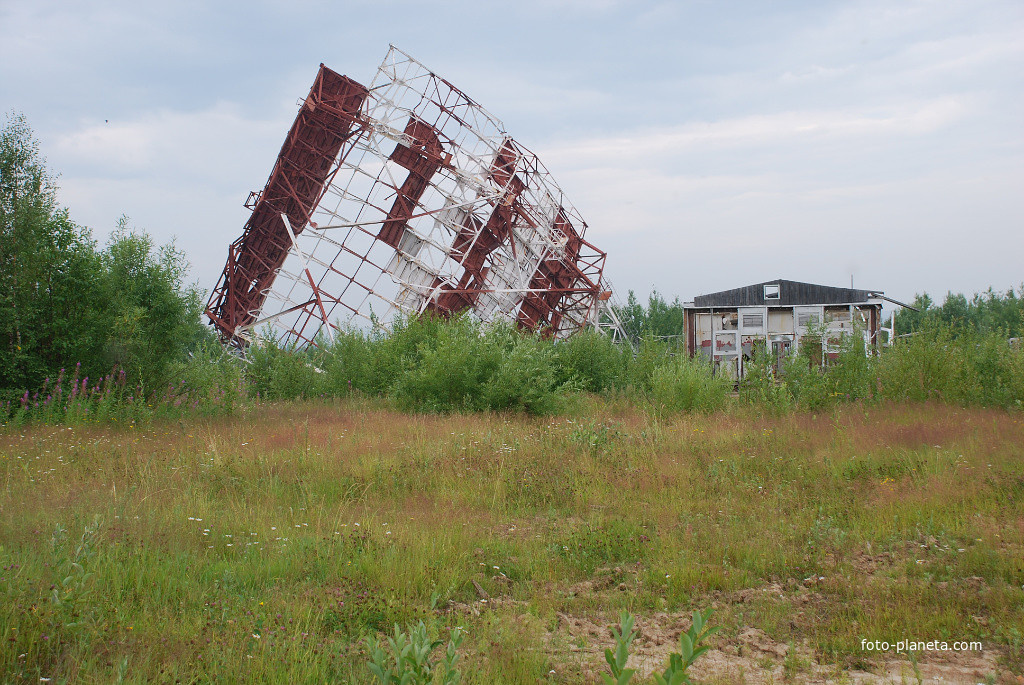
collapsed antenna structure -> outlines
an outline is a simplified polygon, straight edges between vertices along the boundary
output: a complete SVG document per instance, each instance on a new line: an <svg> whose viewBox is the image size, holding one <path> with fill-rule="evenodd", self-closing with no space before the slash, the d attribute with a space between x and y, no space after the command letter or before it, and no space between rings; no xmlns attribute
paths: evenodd
<svg viewBox="0 0 1024 685"><path fill-rule="evenodd" d="M278 342L303 346L347 328L383 327L396 317L429 313L447 317L467 309L483 322L505 320L562 339L590 325L622 335L603 276L606 254L584 238L587 225L537 157L506 134L503 124L460 90L393 45L369 87L322 66L294 121L263 191L251 193L246 205L252 212L241 236L230 245L226 265L205 311L225 342L241 348L252 342L256 331L269 327Z"/></svg>

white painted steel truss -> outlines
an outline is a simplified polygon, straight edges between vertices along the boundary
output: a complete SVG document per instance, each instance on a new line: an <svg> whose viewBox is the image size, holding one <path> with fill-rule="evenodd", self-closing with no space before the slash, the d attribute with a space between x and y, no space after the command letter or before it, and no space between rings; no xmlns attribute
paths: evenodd
<svg viewBox="0 0 1024 685"><path fill-rule="evenodd" d="M268 330L282 343L308 344L336 329L386 327L397 317L433 311L445 316L466 309L482 321L517 321L560 339L591 325L621 336L621 327L608 305L612 293L602 278L605 255L584 240L586 224L537 157L511 139L498 119L412 57L392 46L373 80L359 114L361 131L344 142L308 224L295 230L282 213L292 246L257 311L251 311L251 322L234 331L241 340L252 340L254 332Z"/></svg>

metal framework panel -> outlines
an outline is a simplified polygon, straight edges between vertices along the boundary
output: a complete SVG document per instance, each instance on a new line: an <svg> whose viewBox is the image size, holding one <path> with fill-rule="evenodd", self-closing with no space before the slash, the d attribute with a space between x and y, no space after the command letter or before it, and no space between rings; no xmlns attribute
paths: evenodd
<svg viewBox="0 0 1024 685"><path fill-rule="evenodd" d="M253 212L242 236L231 245L225 270L210 299L207 314L225 341L241 347L251 342L256 331L269 328L280 342L306 345L343 328L385 327L397 316L431 313L445 317L467 309L484 322L504 320L562 339L587 326L620 329L609 306L610 290L602 278L606 255L585 239L586 224L538 158L508 135L501 122L464 93L393 45L368 88L322 67L299 113L264 191L250 198Z"/></svg>

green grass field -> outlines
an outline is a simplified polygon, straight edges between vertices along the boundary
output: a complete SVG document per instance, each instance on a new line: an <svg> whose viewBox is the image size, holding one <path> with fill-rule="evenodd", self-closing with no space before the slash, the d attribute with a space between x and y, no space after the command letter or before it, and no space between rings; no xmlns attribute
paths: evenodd
<svg viewBox="0 0 1024 685"><path fill-rule="evenodd" d="M0 682L369 682L365 637L422 620L443 637L457 625L467 632L460 663L465 683L596 682L619 610L632 611L640 628L632 659L642 683L665 658L693 610L715 607L713 648L691 671L700 682L917 682L919 678L969 682L1018 682L1024 663L1024 421L1019 412L915 404L845 405L831 411L766 418L735 407L724 413L654 418L614 400L584 400L573 418L488 414L429 416L398 413L367 400L253 406L230 417L119 427L92 425L7 427L0 432ZM981 651L907 654L861 649L863 640L980 641Z"/></svg>

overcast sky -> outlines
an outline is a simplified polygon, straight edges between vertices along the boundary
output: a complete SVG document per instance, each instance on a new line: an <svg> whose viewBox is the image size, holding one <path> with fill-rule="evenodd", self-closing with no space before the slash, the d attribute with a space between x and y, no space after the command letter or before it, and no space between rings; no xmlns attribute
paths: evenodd
<svg viewBox="0 0 1024 685"><path fill-rule="evenodd" d="M123 213L162 243L174 237L193 265L192 277L208 290L223 268L228 244L242 232L248 191L262 188L298 107L321 64L368 84L392 42L465 91L503 121L510 134L540 156L590 225L588 237L609 254L606 272L623 299L630 288L645 296L652 288L682 298L777 278L847 286L881 289L894 298L1019 287L1024 279L1024 1L915 2L657 2L601 0L286 2L65 2L0 0L0 111L26 114L73 218L104 240Z"/></svg>

